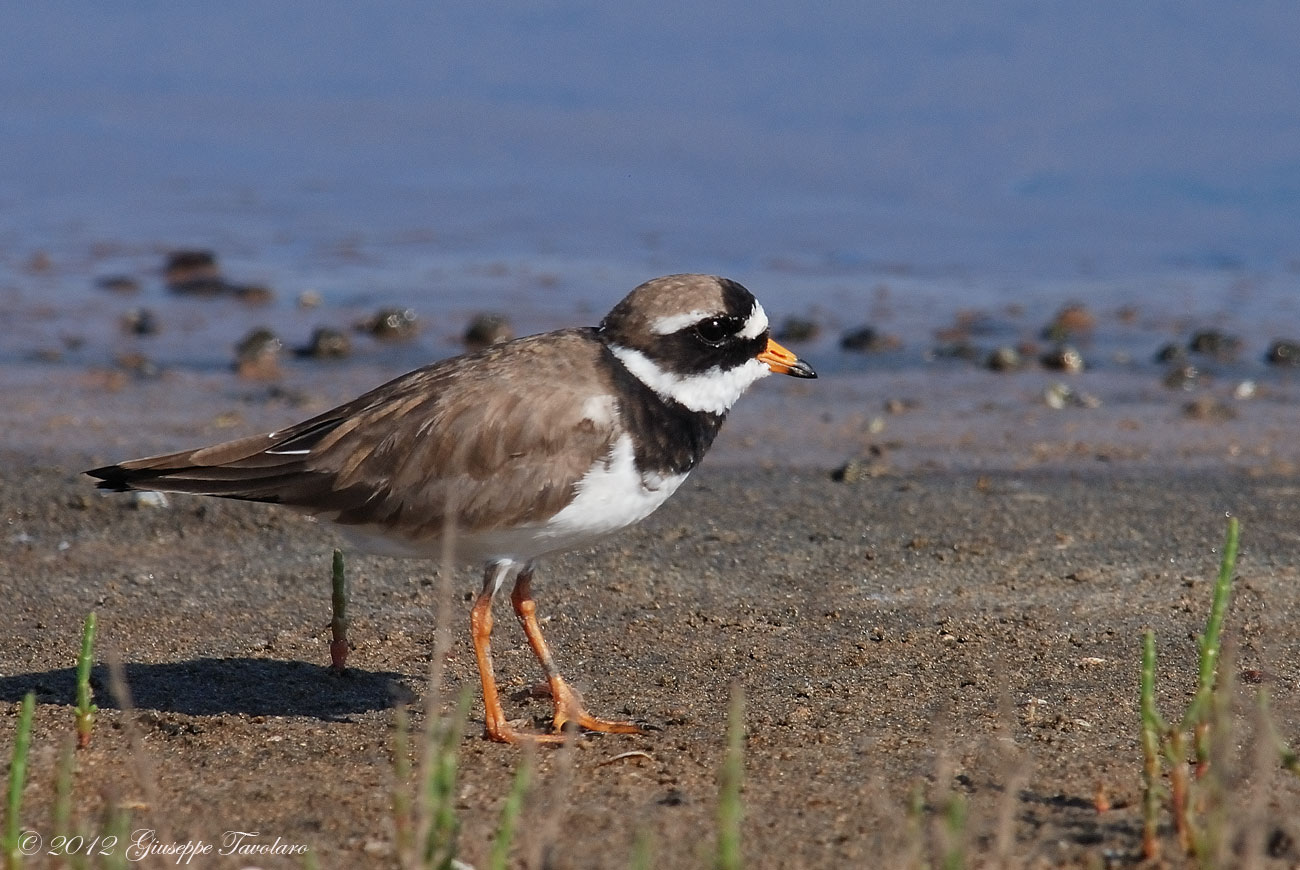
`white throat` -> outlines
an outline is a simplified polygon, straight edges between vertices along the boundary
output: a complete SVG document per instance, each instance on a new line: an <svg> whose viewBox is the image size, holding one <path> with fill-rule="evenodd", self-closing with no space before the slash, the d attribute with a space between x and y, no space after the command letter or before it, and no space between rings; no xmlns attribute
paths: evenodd
<svg viewBox="0 0 1300 870"><path fill-rule="evenodd" d="M640 351L612 344L610 350L634 376L661 397L675 401L692 411L725 414L752 383L771 374L770 366L758 359L752 359L737 367L730 369L715 367L699 374L679 375L666 371Z"/></svg>

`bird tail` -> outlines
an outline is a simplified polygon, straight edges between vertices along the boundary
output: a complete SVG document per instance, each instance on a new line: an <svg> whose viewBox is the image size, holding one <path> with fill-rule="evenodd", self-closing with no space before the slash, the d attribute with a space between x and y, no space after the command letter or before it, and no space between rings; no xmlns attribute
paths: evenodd
<svg viewBox="0 0 1300 870"><path fill-rule="evenodd" d="M303 485L307 450L299 448L304 432L256 435L207 447L132 460L87 471L88 476L98 479L98 488L116 492L139 491L156 491L198 494L261 502L278 503L288 484L296 481L298 489Z"/></svg>

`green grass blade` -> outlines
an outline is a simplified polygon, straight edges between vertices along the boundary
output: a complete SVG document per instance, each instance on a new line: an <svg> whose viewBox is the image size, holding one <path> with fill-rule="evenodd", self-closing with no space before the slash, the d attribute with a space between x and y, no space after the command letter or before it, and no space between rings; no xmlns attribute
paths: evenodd
<svg viewBox="0 0 1300 870"><path fill-rule="evenodd" d="M338 549L334 549L332 555L332 610L335 624L341 623L346 627L348 597L345 564L343 553Z"/></svg>
<svg viewBox="0 0 1300 870"><path fill-rule="evenodd" d="M530 755L525 755L518 768L513 783L502 810L499 827L487 865L490 870L506 870L526 795L531 783L533 763Z"/></svg>
<svg viewBox="0 0 1300 870"><path fill-rule="evenodd" d="M131 814L127 809L119 807L109 806L104 832L105 837L112 837L116 838L117 847L106 851L103 867L107 870L126 870L130 866L125 845L131 841Z"/></svg>
<svg viewBox="0 0 1300 870"><path fill-rule="evenodd" d="M347 633L348 627L348 617L347 613L349 594L343 553L338 549L334 549L332 556L332 607L330 652L333 667L338 670L342 670L348 653Z"/></svg>
<svg viewBox="0 0 1300 870"><path fill-rule="evenodd" d="M31 735L35 704L35 692L28 692L21 704L10 771L5 832L3 844L6 858L6 867L16 870L21 865L22 857L19 847L21 805L31 741Z"/></svg>
<svg viewBox="0 0 1300 870"><path fill-rule="evenodd" d="M653 844L650 832L646 825L642 825L637 828L632 845L632 852L629 862L629 870L652 870L654 865L653 858Z"/></svg>
<svg viewBox="0 0 1300 870"><path fill-rule="evenodd" d="M1221 649L1222 629L1230 598L1231 583L1235 569L1240 529L1238 520L1234 517L1229 519L1220 570L1214 589L1210 612L1204 633L1198 638L1199 661L1198 666L1198 681L1196 695L1183 723L1185 727L1192 727L1205 721L1209 714L1210 696L1213 690ZM1197 748L1198 761L1202 761L1203 740L1198 737Z"/></svg>
<svg viewBox="0 0 1300 870"><path fill-rule="evenodd" d="M1144 759L1143 780L1143 857L1154 860L1159 851L1157 835L1160 800L1161 748L1161 736L1165 729L1156 705L1155 694L1155 669L1156 661L1155 638L1153 630L1148 629L1143 633L1140 688L1140 713L1141 739Z"/></svg>
<svg viewBox="0 0 1300 870"><path fill-rule="evenodd" d="M965 851L967 812L966 801L961 794L951 791L947 798L944 821L946 842L942 861L943 870L961 870L965 865Z"/></svg>
<svg viewBox="0 0 1300 870"><path fill-rule="evenodd" d="M1279 740L1279 750L1281 758L1281 764L1284 769L1297 776L1300 776L1300 754L1285 743Z"/></svg>
<svg viewBox="0 0 1300 870"><path fill-rule="evenodd" d="M415 824L412 812L410 751L409 744L409 716L405 705L399 704L395 710L393 761L395 783L393 797L393 807L397 854L401 862L406 862L412 856L413 832Z"/></svg>
<svg viewBox="0 0 1300 870"><path fill-rule="evenodd" d="M738 685L733 687L729 712L727 750L720 776L717 847L715 862L716 870L738 870L742 866L741 831L743 808L741 797L744 769L744 712L745 708L743 689Z"/></svg>
<svg viewBox="0 0 1300 870"><path fill-rule="evenodd" d="M429 820L423 841L422 867L450 870L454 867L458 847L459 821L456 816L456 785L459 745L470 706L469 691L462 691L454 714L438 723L433 739L436 743L429 767L425 774L424 802Z"/></svg>
<svg viewBox="0 0 1300 870"><path fill-rule="evenodd" d="M77 668L77 695L76 716L77 748L85 748L89 746L94 722L94 716L98 708L94 705L90 682L97 619L94 610L86 616L84 623L81 648Z"/></svg>

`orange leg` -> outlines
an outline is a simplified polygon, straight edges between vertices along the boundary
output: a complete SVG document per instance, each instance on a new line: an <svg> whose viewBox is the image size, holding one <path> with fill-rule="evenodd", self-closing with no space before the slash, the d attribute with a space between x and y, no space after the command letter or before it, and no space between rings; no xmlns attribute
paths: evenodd
<svg viewBox="0 0 1300 870"><path fill-rule="evenodd" d="M485 731L488 738L497 742L516 743L529 740L552 743L562 742L565 738L560 735L537 735L516 731L507 722L496 684L490 646L490 637L493 627L492 604L494 594L502 577L498 574L508 569L508 565L490 564L486 570L483 589L473 605L471 612L471 629L474 648L482 685L485 713Z"/></svg>
<svg viewBox="0 0 1300 870"><path fill-rule="evenodd" d="M548 646L541 632L536 615L536 604L531 595L532 566L528 565L518 576L511 595L511 602L534 653L545 672L552 696L554 707L553 729L558 735L566 724L571 722L586 730L618 733L642 733L642 729L631 722L601 719L588 714L583 707L580 697L563 679L556 668Z"/></svg>

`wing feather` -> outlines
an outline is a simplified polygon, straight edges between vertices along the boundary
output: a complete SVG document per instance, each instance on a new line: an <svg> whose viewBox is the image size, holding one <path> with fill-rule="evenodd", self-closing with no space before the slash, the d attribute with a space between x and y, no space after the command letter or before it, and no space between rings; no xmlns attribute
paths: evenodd
<svg viewBox="0 0 1300 870"><path fill-rule="evenodd" d="M612 394L613 388L598 364L602 348L593 330L568 330L511 342L411 372L352 401L282 431L88 471L108 489L155 489L279 503L348 524L393 524L404 535L437 534L446 523L449 507L457 526L470 532L539 521L565 506L583 476L610 452L616 433L613 414L597 421L588 413L593 392Z"/></svg>

